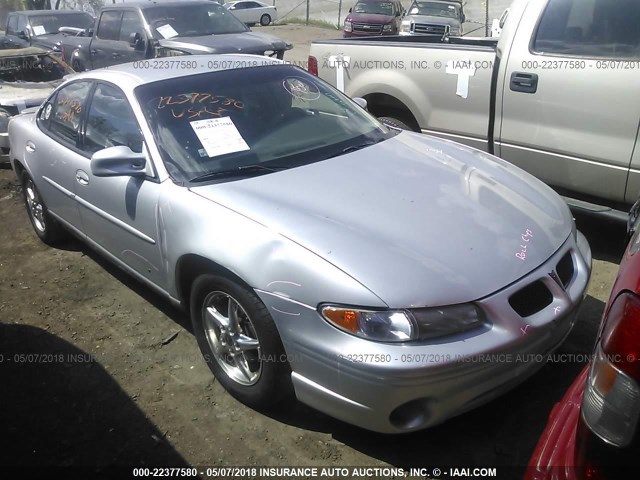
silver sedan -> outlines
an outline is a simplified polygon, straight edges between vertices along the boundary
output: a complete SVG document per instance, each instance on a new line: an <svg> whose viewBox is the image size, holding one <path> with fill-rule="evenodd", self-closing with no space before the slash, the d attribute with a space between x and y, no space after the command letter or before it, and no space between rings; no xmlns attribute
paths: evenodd
<svg viewBox="0 0 640 480"><path fill-rule="evenodd" d="M51 245L71 232L145 284L190 311L196 339L213 374L232 395L251 406L264 407L290 395L334 417L375 431L397 433L425 428L484 403L517 384L537 370L571 330L590 275L591 255L588 243L576 229L568 208L551 189L513 165L477 150L440 139L385 127L349 98L303 70L270 58L247 56L196 56L185 59L159 59L78 74L61 85L35 113L21 114L9 123L12 166L22 182L27 211L38 237Z"/></svg>

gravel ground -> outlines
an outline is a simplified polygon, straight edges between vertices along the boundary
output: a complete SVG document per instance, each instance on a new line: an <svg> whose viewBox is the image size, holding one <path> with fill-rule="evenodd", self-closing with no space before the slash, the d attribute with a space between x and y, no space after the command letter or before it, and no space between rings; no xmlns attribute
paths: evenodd
<svg viewBox="0 0 640 480"><path fill-rule="evenodd" d="M215 382L199 353L187 317L78 242L72 240L55 249L42 244L30 227L12 171L0 168L0 419L6 441L0 452L0 465L34 466L175 465L281 465L349 466L472 465L525 465L552 407L584 364L578 361L549 364L519 387L487 405L424 432L400 436L379 435L355 428L292 401L273 412L257 412L237 402ZM623 249L624 230L620 226L578 217L578 226L587 235L594 251L594 272L578 325L561 349L562 353L589 354ZM297 43L291 59L305 59L310 39L334 33L327 30L293 26L272 28L272 32Z"/></svg>

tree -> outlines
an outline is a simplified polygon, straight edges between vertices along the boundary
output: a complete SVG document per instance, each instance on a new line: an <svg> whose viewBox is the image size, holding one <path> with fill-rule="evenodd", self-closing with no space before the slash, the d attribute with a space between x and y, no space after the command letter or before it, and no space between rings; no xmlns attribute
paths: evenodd
<svg viewBox="0 0 640 480"><path fill-rule="evenodd" d="M27 9L34 10L42 10L51 9L51 1L49 0L25 0L25 2Z"/></svg>

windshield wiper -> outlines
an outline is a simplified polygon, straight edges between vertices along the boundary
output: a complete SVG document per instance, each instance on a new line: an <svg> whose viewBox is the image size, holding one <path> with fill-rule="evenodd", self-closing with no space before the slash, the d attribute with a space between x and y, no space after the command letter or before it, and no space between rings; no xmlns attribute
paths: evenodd
<svg viewBox="0 0 640 480"><path fill-rule="evenodd" d="M379 139L381 140L367 142L360 144L347 146L339 152L338 152L327 157L328 158L332 158L348 153L362 149L376 144L384 140L385 139Z"/></svg>
<svg viewBox="0 0 640 480"><path fill-rule="evenodd" d="M190 179L189 182L199 182L208 180L220 176L226 176L241 175L245 173L267 171L274 172L288 168L289 167L277 166L270 166L272 167L256 164L251 165L244 165L230 169L212 172L208 172Z"/></svg>

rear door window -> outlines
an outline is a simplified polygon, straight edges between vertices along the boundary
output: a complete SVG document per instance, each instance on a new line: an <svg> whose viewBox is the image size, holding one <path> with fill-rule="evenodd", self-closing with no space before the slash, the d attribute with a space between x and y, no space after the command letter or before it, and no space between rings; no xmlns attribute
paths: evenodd
<svg viewBox="0 0 640 480"><path fill-rule="evenodd" d="M612 58L640 58L640 1L636 0L550 0L543 14L535 36L533 47L535 52L561 55Z"/></svg>

